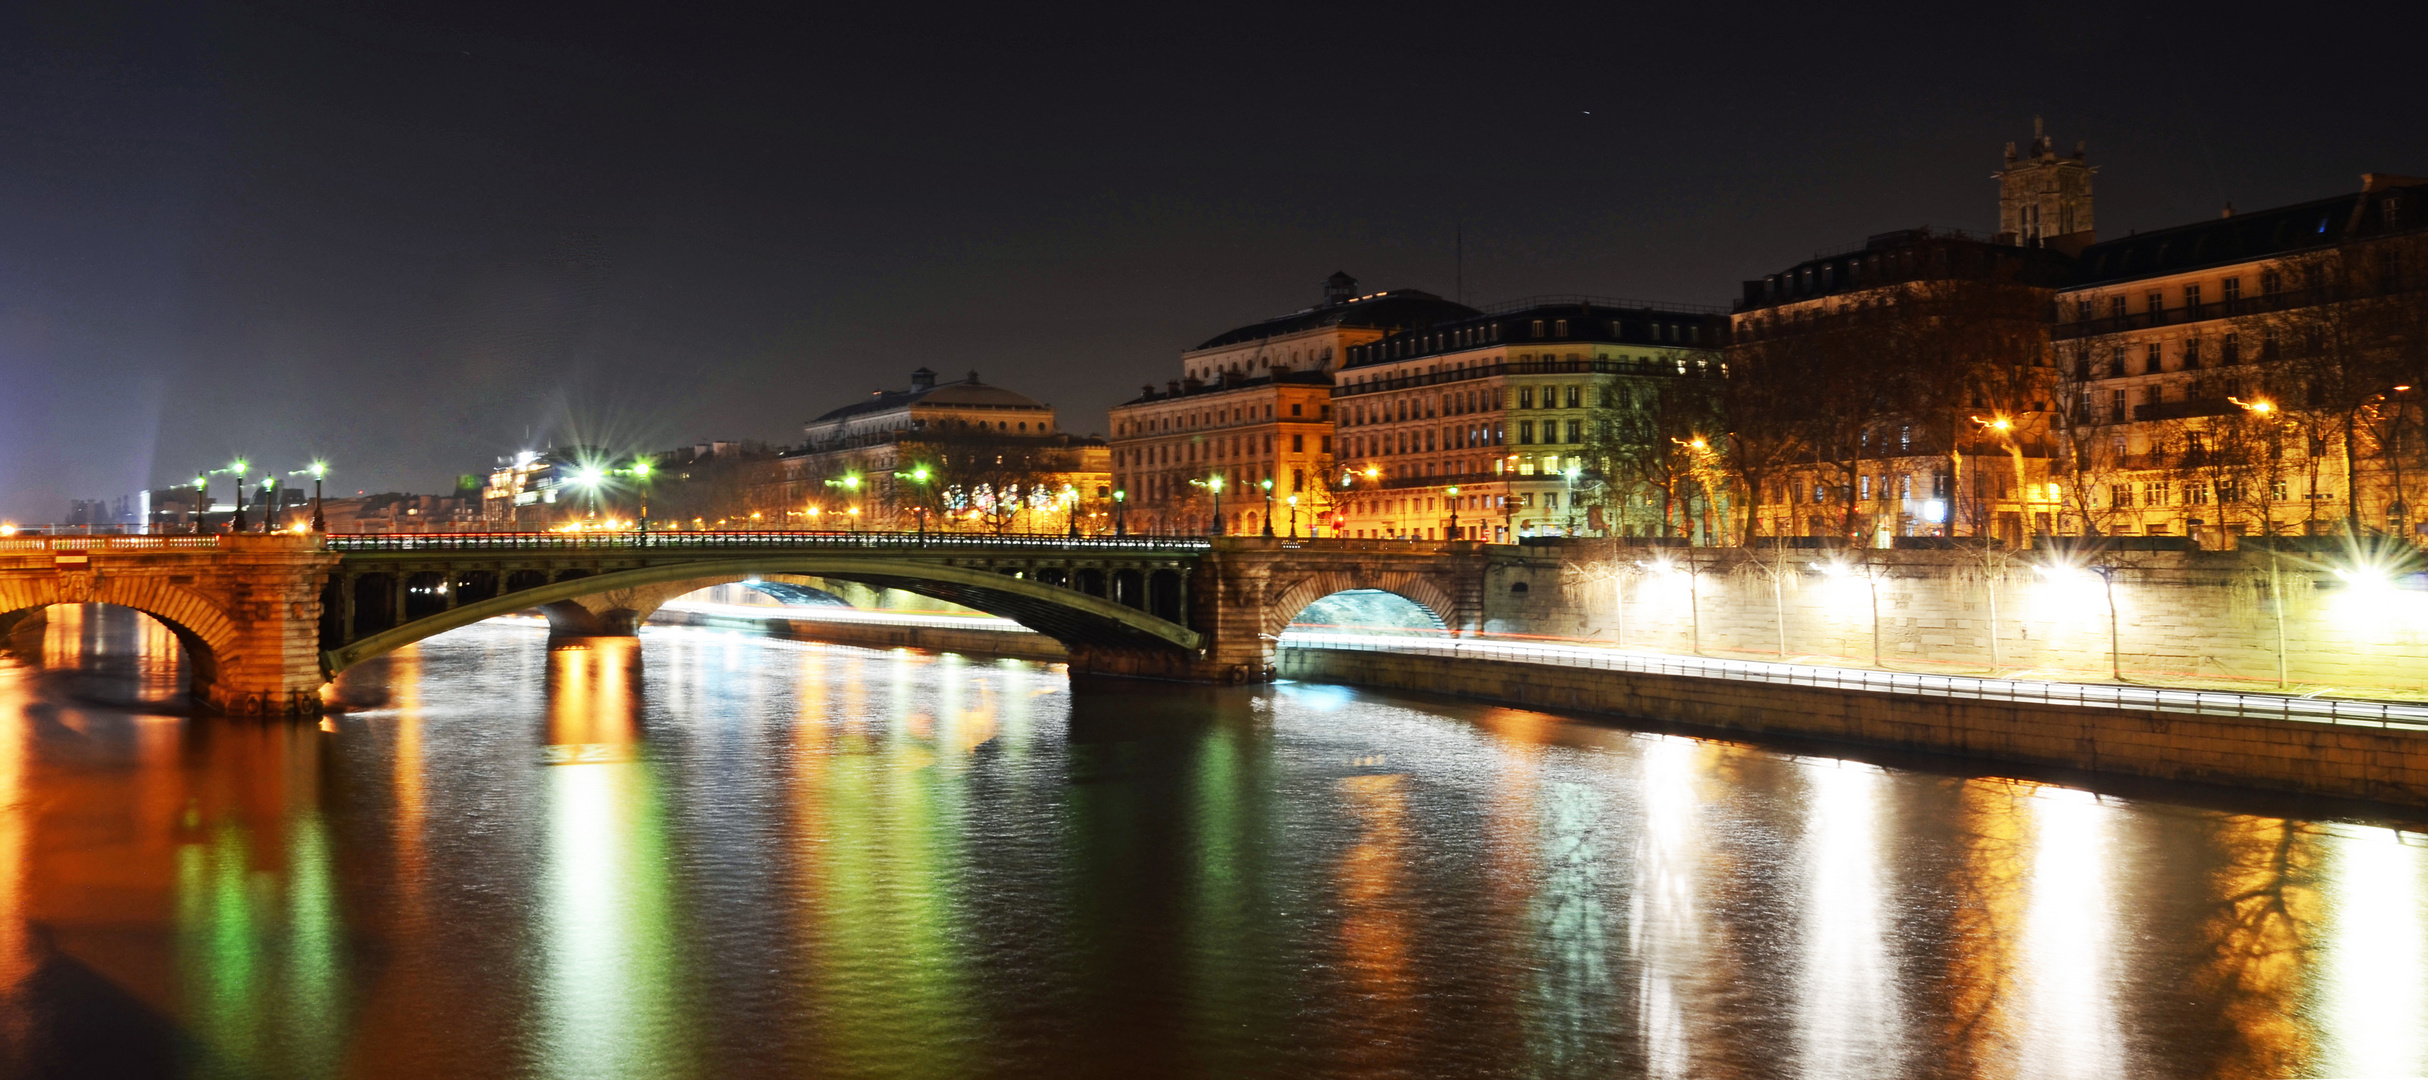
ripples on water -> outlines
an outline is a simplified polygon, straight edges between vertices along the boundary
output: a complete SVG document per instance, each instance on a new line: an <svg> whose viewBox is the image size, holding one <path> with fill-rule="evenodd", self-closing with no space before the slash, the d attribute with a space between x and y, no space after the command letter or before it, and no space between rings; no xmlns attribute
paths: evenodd
<svg viewBox="0 0 2428 1080"><path fill-rule="evenodd" d="M347 711L320 727L177 716L175 643L152 622L116 610L53 608L44 671L0 660L0 1059L12 1075L717 1077L730 1076L2369 1076L2428 1072L2428 852L2419 833L2223 813L2007 782L1962 780L1574 724L1533 712L1400 701L1318 685L1225 690L1144 685L1078 695L1046 666L815 646L684 629L551 651L536 624L486 623L347 673Z"/></svg>

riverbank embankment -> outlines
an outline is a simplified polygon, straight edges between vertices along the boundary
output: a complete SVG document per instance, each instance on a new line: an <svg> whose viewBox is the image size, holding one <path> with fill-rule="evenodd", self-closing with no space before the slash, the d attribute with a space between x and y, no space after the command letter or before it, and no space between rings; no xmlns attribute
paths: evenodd
<svg viewBox="0 0 2428 1080"><path fill-rule="evenodd" d="M2428 731L2397 725L2185 713L2161 709L1962 697L1476 658L1330 648L1291 647L1279 650L1280 677L1377 689L1437 694L1509 705L1679 725L1724 735L1771 736L2055 770L2246 788L2410 807L2428 806Z"/></svg>

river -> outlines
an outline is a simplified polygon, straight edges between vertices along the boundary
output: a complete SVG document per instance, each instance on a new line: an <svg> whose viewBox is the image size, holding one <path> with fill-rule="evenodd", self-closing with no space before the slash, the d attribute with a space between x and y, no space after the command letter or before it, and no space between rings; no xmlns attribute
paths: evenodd
<svg viewBox="0 0 2428 1080"><path fill-rule="evenodd" d="M2428 837L2378 824L2324 822L1788 754L1501 708L1413 701L1330 686L1072 688L1051 666L815 645L682 627L551 650L538 623L483 623L347 672L322 725L193 718L178 703L177 646L156 623L113 608L53 608L39 658L0 663L0 1068L19 1076L382 1077L1096 1076L2233 1077L2416 1075L2428 1070Z"/></svg>

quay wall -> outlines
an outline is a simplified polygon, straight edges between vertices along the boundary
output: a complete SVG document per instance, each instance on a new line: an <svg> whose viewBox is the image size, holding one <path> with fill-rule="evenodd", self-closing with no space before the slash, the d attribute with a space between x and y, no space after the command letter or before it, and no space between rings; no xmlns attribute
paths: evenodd
<svg viewBox="0 0 2428 1080"><path fill-rule="evenodd" d="M1456 696L1511 705L1679 724L1729 734L1784 736L1830 743L1946 755L1986 762L2246 788L2428 808L2428 732L2351 725L1941 697L1467 658L1295 647L1280 650L1279 674L1284 678Z"/></svg>
<svg viewBox="0 0 2428 1080"><path fill-rule="evenodd" d="M2287 686L2403 697L2428 691L2428 574L2355 581L2336 573L2345 558L2258 552L2110 552L2081 568L2050 573L2046 553L1986 554L1956 551L1782 551L1763 558L1725 549L1662 548L1582 540L1537 547L1494 565L1486 585L1481 631L1577 638L1641 650L1749 658L1809 657L1844 666L1873 666L1876 609L1879 667L1920 672L2034 672L2069 680L2106 680L2110 674L2109 589L2092 567L2112 574L2117 652L2126 677L2152 681L2183 679L2274 690L2282 673Z"/></svg>

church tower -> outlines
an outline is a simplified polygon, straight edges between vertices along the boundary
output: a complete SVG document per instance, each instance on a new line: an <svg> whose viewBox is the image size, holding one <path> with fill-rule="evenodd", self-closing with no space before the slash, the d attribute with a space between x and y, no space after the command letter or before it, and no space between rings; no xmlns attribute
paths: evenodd
<svg viewBox="0 0 2428 1080"><path fill-rule="evenodd" d="M2034 135L2028 153L2019 155L2014 142L2006 145L2004 168L1994 177L2000 182L2000 221L1998 242L2025 247L2047 247L2076 255L2096 239L2092 207L2092 174L2097 170L2085 160L2085 148L2079 141L2070 157L2059 157L2038 116L2034 118Z"/></svg>

